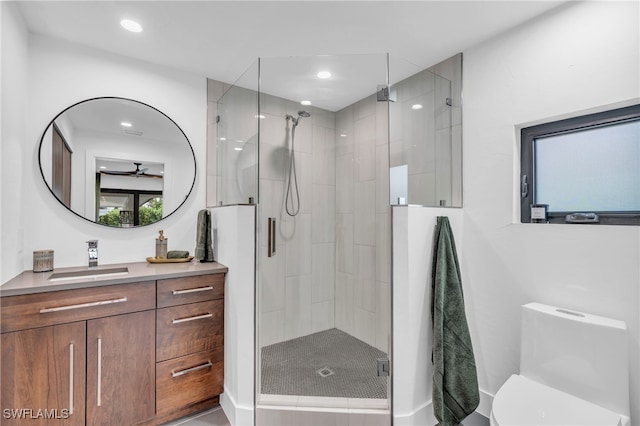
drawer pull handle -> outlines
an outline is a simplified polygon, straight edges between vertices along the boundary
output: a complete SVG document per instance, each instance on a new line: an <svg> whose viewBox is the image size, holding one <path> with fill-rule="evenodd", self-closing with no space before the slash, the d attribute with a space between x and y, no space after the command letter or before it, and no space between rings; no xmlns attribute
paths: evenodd
<svg viewBox="0 0 640 426"><path fill-rule="evenodd" d="M212 365L211 361L207 361L206 363L193 367L182 370L176 371L172 371L172 374L171 372L173 378L177 377L193 372L212 367Z"/></svg>
<svg viewBox="0 0 640 426"><path fill-rule="evenodd" d="M204 291L213 290L213 286L208 286L204 287L201 287L188 289L180 290L173 290L172 293L174 295L179 295L191 293Z"/></svg>
<svg viewBox="0 0 640 426"><path fill-rule="evenodd" d="M175 319L172 320L172 324L176 324L186 322L202 319L210 318L214 315L210 313L199 315L198 315L190 317Z"/></svg>
<svg viewBox="0 0 640 426"><path fill-rule="evenodd" d="M70 372L69 377L69 414L72 415L74 410L74 344L70 342L69 347L69 368Z"/></svg>
<svg viewBox="0 0 640 426"><path fill-rule="evenodd" d="M117 303L127 302L127 297L121 297L123 298L91 302L80 304L71 305L49 308L44 308L39 311L41 314L46 313L62 311L84 308L88 307L92 307Z"/></svg>
<svg viewBox="0 0 640 426"><path fill-rule="evenodd" d="M102 373L101 375L102 365L102 339L98 337L97 342L97 406L101 406L101 379Z"/></svg>

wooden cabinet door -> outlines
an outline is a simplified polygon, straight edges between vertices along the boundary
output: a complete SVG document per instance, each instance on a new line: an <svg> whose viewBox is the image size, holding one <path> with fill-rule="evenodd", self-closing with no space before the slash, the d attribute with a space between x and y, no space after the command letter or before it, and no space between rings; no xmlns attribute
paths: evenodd
<svg viewBox="0 0 640 426"><path fill-rule="evenodd" d="M1 414L0 425L85 425L85 398L86 322L77 322L1 334Z"/></svg>
<svg viewBox="0 0 640 426"><path fill-rule="evenodd" d="M140 312L90 320L87 323L87 425L134 425L153 418L155 414L155 311Z"/></svg>

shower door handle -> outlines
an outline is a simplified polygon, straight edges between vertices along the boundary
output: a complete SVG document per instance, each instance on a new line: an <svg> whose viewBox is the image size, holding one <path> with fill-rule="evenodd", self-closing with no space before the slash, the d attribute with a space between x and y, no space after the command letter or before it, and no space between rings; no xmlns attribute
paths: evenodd
<svg viewBox="0 0 640 426"><path fill-rule="evenodd" d="M276 252L276 222L275 218L268 218L268 257L274 256Z"/></svg>

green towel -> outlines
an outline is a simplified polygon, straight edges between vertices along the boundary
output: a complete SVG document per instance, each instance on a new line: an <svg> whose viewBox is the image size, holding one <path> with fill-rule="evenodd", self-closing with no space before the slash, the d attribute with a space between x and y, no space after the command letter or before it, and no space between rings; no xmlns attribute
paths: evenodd
<svg viewBox="0 0 640 426"><path fill-rule="evenodd" d="M435 416L442 426L457 425L477 408L479 401L479 394L475 361L465 313L461 276L455 245L448 217L437 217L434 241L432 272L432 295L431 312L433 327L433 404Z"/></svg>
<svg viewBox="0 0 640 426"><path fill-rule="evenodd" d="M183 250L172 250L167 252L167 258L170 259L177 259L188 258L189 256L189 251Z"/></svg>
<svg viewBox="0 0 640 426"><path fill-rule="evenodd" d="M195 254L195 258L203 262L213 262L214 260L212 244L212 238L211 215L210 211L206 209L199 210L197 222L197 230Z"/></svg>

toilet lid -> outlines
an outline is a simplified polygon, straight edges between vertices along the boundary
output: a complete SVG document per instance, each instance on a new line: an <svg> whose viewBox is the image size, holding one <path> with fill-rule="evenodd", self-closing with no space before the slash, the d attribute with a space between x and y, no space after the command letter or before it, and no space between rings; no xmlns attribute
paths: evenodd
<svg viewBox="0 0 640 426"><path fill-rule="evenodd" d="M558 425L601 426L617 426L621 424L621 415L571 395L545 385L536 382L519 375L512 375L495 395L492 408L492 416L498 426L523 426L527 425L536 426Z"/></svg>

